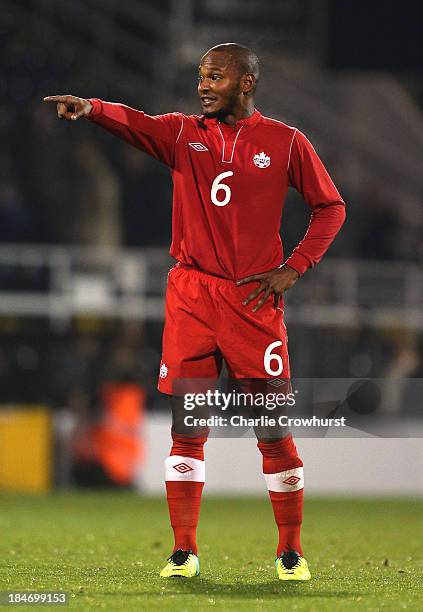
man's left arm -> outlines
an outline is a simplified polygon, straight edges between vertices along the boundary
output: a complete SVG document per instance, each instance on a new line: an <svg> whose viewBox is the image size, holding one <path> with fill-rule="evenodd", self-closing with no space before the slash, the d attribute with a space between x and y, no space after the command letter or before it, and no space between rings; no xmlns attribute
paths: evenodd
<svg viewBox="0 0 423 612"><path fill-rule="evenodd" d="M306 270L319 262L335 238L346 218L345 204L322 162L311 143L298 129L294 135L288 169L289 182L303 197L312 210L310 221L306 234L284 263L294 269L301 276Z"/></svg>
<svg viewBox="0 0 423 612"><path fill-rule="evenodd" d="M324 166L309 140L300 132L296 130L293 136L288 164L289 183L300 192L312 211L308 229L304 237L284 263L277 269L245 278L238 281L237 286L254 281L259 281L260 285L246 299L243 303L244 307L260 296L252 311L254 312L261 308L272 293L276 307L283 292L293 286L298 279L306 270L319 262L335 238L346 218L345 204Z"/></svg>

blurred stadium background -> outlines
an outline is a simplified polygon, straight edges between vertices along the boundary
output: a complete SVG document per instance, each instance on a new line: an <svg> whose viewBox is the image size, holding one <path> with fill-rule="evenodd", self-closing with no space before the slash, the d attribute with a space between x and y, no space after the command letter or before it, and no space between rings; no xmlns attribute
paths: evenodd
<svg viewBox="0 0 423 612"><path fill-rule="evenodd" d="M209 46L230 40L251 46L260 57L262 75L256 104L262 112L298 126L311 138L348 204L348 221L321 266L306 274L287 297L286 317L293 374L302 377L411 379L423 377L423 222L422 121L423 81L417 3L407 1L408 10L398 14L397 2L374 3L321 0L154 0L2 0L0 22L0 489L43 491L55 487L107 485L151 492L162 490L162 465L169 443L167 403L155 390L160 351L166 273L172 264L168 254L171 226L171 183L167 169L85 121L74 125L58 121L54 109L41 103L44 95L66 93L122 102L154 114L176 110L197 113L196 78L198 59ZM420 440L359 439L298 441L307 463L311 492L423 492ZM209 443L208 491L264 492L253 440L239 440L238 462L229 474L230 441L216 440ZM293 190L286 204L282 234L287 254L306 231L309 211ZM404 401L407 385L399 385L384 409L413 419L421 433L421 401ZM330 477L322 468L331 454L340 458Z"/></svg>

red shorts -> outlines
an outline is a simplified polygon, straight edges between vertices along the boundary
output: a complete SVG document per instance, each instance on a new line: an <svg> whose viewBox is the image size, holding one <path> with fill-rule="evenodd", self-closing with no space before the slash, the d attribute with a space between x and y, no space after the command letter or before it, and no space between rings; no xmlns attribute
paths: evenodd
<svg viewBox="0 0 423 612"><path fill-rule="evenodd" d="M273 306L273 296L255 313L251 311L256 302L243 306L242 301L258 286L256 281L239 287L231 280L213 276L177 263L169 272L166 296L166 314L163 338L163 350L157 389L166 394L174 394L174 380L187 379L218 379L222 366L222 358L226 364L229 376L236 379L255 379L290 378L286 328L283 319L283 308Z"/></svg>

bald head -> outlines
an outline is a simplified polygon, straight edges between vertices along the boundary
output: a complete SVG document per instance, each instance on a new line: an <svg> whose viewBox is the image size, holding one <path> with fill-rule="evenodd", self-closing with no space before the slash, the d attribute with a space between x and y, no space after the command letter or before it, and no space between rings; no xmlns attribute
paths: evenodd
<svg viewBox="0 0 423 612"><path fill-rule="evenodd" d="M201 62L211 53L219 53L226 54L230 59L231 63L235 64L240 74L249 74L253 75L257 84L259 77L259 60L256 54L250 49L242 45L235 43L222 43L211 48L206 52L201 60Z"/></svg>
<svg viewBox="0 0 423 612"><path fill-rule="evenodd" d="M233 124L238 120L250 116L254 111L254 95L259 75L259 64L257 56L248 48L235 43L227 43L214 46L205 53L200 62L198 77L198 91L204 116L208 118L214 118Z"/></svg>

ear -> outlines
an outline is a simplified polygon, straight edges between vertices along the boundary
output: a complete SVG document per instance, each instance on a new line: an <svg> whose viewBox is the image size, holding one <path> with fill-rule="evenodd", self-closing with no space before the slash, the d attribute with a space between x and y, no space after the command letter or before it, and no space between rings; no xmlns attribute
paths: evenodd
<svg viewBox="0 0 423 612"><path fill-rule="evenodd" d="M256 80L253 74L248 73L243 76L242 81L242 92L244 95L248 95L252 93L254 91L256 83Z"/></svg>

